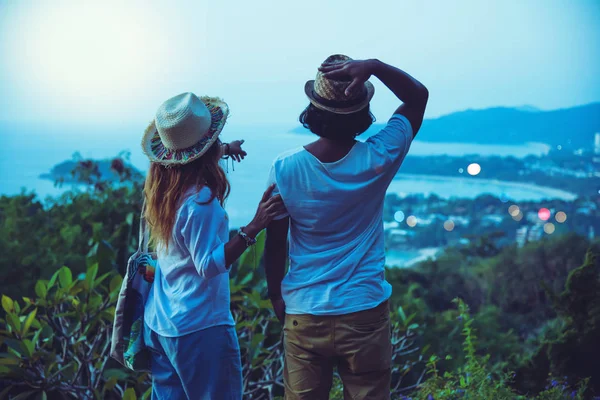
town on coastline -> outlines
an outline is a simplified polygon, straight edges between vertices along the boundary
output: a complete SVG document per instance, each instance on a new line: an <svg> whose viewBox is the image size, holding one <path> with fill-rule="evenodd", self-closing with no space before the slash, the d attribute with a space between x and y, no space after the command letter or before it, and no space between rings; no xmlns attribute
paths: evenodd
<svg viewBox="0 0 600 400"><path fill-rule="evenodd" d="M483 194L471 199L419 194L400 196L394 193L387 193L384 206L384 223L386 247L388 254L387 264L391 267L406 267L429 257L435 258L437 251L443 247L468 245L471 239L483 235L493 235L498 246L514 243L521 247L530 242L539 240L546 236L571 232L593 239L600 230L600 133L595 133L593 145L587 148L566 149L559 145L544 156L529 156L522 159L492 156L471 156L459 157L439 156L409 157L401 169L398 178L408 173L412 176L435 173L440 178L458 177L462 176L466 179L480 179L519 182L525 185L551 187L571 195L539 200L517 201L505 195L498 196ZM394 254L414 254L412 258L395 258Z"/></svg>

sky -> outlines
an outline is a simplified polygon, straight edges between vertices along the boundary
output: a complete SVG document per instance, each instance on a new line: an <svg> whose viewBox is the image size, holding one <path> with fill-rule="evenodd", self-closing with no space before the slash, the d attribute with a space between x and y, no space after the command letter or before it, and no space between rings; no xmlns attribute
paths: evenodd
<svg viewBox="0 0 600 400"><path fill-rule="evenodd" d="M405 70L426 85L431 93L426 117L431 118L469 108L530 105L542 109L554 109L600 101L600 1L595 0L409 1L246 1L88 1L0 0L0 122L24 121L59 126L78 125L108 127L121 124L145 126L163 100L185 91L221 97L231 105L231 123L241 126L297 125L298 114L308 103L303 91L305 81L313 78L320 63L330 54L341 53L356 59L376 58ZM376 78L371 78L377 90L371 107L379 120L385 120L399 103Z"/></svg>

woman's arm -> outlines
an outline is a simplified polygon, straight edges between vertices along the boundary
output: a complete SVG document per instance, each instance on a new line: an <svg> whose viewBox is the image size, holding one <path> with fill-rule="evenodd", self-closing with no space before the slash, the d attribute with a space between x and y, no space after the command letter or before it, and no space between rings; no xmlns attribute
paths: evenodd
<svg viewBox="0 0 600 400"><path fill-rule="evenodd" d="M242 231L252 239L255 239L258 234L269 225L273 218L286 211L280 195L271 197L275 185L271 185L264 193L254 218L247 226L242 228ZM244 253L247 248L245 239L239 234L231 239L225 246L225 263L229 266L234 262Z"/></svg>
<svg viewBox="0 0 600 400"><path fill-rule="evenodd" d="M188 215L181 231L185 245L189 251L198 273L205 278L211 278L217 275L228 272L229 266L239 258L247 248L246 240L239 234L225 244L218 238L218 232L224 221L211 210L201 211L192 210ZM242 231L253 240L267 225L274 217L286 211L280 196L271 196L274 187L270 187L264 194L259 204L255 217Z"/></svg>

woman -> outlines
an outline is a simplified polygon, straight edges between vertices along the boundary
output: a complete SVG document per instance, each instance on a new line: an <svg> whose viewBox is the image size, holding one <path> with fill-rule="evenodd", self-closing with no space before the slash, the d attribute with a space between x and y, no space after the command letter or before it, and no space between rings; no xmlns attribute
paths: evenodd
<svg viewBox="0 0 600 400"><path fill-rule="evenodd" d="M218 98L198 97L192 93L183 93L164 102L143 137L142 146L151 163L144 190L146 205L145 215L151 230L151 240L157 247L158 265L153 286L145 307L144 339L152 354L152 399L242 399L242 385L240 352L230 306L228 273L230 266L247 248L255 243L255 237L283 207L280 196L271 197L272 187L265 192L254 218L229 241L228 218L223 206L231 188L219 163L222 156L230 156L239 161L246 155L239 140L223 146L218 138L228 116L228 105Z"/></svg>

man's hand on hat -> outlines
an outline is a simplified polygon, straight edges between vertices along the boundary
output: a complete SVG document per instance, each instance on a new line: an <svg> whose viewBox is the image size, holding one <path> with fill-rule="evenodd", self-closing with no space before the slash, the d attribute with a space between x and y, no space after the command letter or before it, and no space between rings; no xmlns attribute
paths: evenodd
<svg viewBox="0 0 600 400"><path fill-rule="evenodd" d="M323 73L324 77L333 80L339 80L347 78L353 79L352 81L345 91L345 95L349 95L356 88L368 80L373 73L373 63L369 60L352 60L341 63L323 63L319 69L319 71Z"/></svg>
<svg viewBox="0 0 600 400"><path fill-rule="evenodd" d="M244 140L237 140L230 142L228 145L229 153L228 155L233 159L239 162L244 159L247 154L248 153L241 148L241 147L244 142Z"/></svg>

